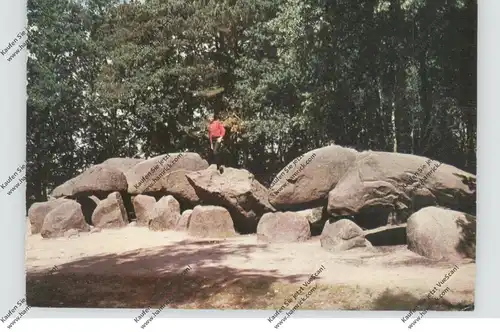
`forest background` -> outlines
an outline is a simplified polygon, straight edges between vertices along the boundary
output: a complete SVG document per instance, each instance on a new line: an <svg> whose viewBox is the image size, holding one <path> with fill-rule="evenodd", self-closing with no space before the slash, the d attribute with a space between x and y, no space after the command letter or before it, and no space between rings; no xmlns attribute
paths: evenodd
<svg viewBox="0 0 500 332"><path fill-rule="evenodd" d="M357 148L417 154L447 163L476 174L476 72L477 0L156 0L134 1L98 0L28 0L27 205L45 200L52 189L88 167L112 157L148 157L171 152L193 151L207 158L209 147L205 117L210 111L218 114L228 130L225 146L227 165L249 169L264 186L289 162L304 152L333 143Z"/></svg>

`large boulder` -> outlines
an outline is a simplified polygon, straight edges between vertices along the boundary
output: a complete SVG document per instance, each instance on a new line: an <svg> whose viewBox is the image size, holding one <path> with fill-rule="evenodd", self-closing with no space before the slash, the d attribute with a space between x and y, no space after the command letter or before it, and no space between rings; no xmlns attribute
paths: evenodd
<svg viewBox="0 0 500 332"><path fill-rule="evenodd" d="M411 215L407 224L407 233L408 249L418 254L432 259L441 260L459 260L465 258L475 258L476 236L476 218L465 213L436 207L426 207Z"/></svg>
<svg viewBox="0 0 500 332"><path fill-rule="evenodd" d="M44 220L47 214L59 206L66 202L69 202L70 200L62 198L58 199L52 200L45 202L40 202L32 204L28 211L28 218L31 224L31 233L34 234L40 233L43 225Z"/></svg>
<svg viewBox="0 0 500 332"><path fill-rule="evenodd" d="M290 242L302 242L308 240L311 236L310 226L306 217L300 213L294 212L271 212L263 215L257 226L257 238L263 241L275 243Z"/></svg>
<svg viewBox="0 0 500 332"><path fill-rule="evenodd" d="M276 210L269 204L268 197L268 190L260 183L255 178L253 174L244 169L224 168L222 175L215 167L211 167L205 170L196 172L192 172L186 175L189 181L196 191L201 200L207 204L222 206L228 209L233 219L236 230L240 233L254 233L260 218L264 213Z"/></svg>
<svg viewBox="0 0 500 332"><path fill-rule="evenodd" d="M332 145L325 147L310 151L292 161L276 176L271 185L269 192L269 200L272 205L279 209L285 209L292 208L297 210L303 208L313 207L311 205L322 205L322 201L326 201L328 194L334 187L355 161L358 152L354 149L346 148L336 145Z"/></svg>
<svg viewBox="0 0 500 332"><path fill-rule="evenodd" d="M188 203L193 206L197 205L200 200L195 190L189 182L186 176L186 174L190 173L191 171L183 169L170 172L162 176L159 180L154 182L147 190L147 192L159 192L165 195L172 195L177 199Z"/></svg>
<svg viewBox="0 0 500 332"><path fill-rule="evenodd" d="M91 195L95 193L98 194L106 194L110 192L121 191L126 191L128 187L126 178L123 172L117 168L104 165L96 165L91 167L78 176L77 179L73 185L73 196L82 193Z"/></svg>
<svg viewBox="0 0 500 332"><path fill-rule="evenodd" d="M83 173L59 186L51 193L51 197L71 196L82 195L86 196L95 195L98 197L105 196L112 192L119 191L126 191L128 187L126 178L123 172L117 168L100 164L91 167L84 171Z"/></svg>
<svg viewBox="0 0 500 332"><path fill-rule="evenodd" d="M321 246L329 251L336 252L348 250L357 247L371 247L371 244L365 239L363 230L351 220L347 219L342 219L331 223L327 222L324 226L323 231L320 237Z"/></svg>
<svg viewBox="0 0 500 332"><path fill-rule="evenodd" d="M105 196L111 192L116 191L126 191L128 188L127 181L124 174L136 165L145 160L136 158L110 158L100 164L92 166L81 174L65 182L54 189L49 195L54 198L65 197L69 197L74 196L80 193L91 195L96 192L100 196Z"/></svg>
<svg viewBox="0 0 500 332"><path fill-rule="evenodd" d="M153 210L156 203L156 199L154 197L146 195L138 195L134 197L133 202L137 223L137 226L148 226L149 219L149 213Z"/></svg>
<svg viewBox="0 0 500 332"><path fill-rule="evenodd" d="M92 222L93 226L98 227L102 229L107 228L120 228L126 226L129 222L126 210L121 196L119 192L115 192L108 195L108 197L100 202L95 209L92 215Z"/></svg>
<svg viewBox="0 0 500 332"><path fill-rule="evenodd" d="M90 231L90 226L85 221L80 204L74 201L68 201L58 206L47 214L44 220L40 235L45 238L52 238L64 236L65 232L71 229L75 229L86 232Z"/></svg>
<svg viewBox="0 0 500 332"><path fill-rule="evenodd" d="M229 212L225 208L218 206L196 206L193 210L189 218L188 233L189 235L197 237L224 238L235 236L238 234L235 232L233 221Z"/></svg>
<svg viewBox="0 0 500 332"><path fill-rule="evenodd" d="M371 221L365 225L368 229L387 224L388 214L397 215L397 223L405 222L407 217L424 206L438 205L458 210L468 211L475 210L475 176L450 165L445 164L419 156L399 153L366 151L359 154L357 161L349 170L329 194L327 211L331 214L337 216L367 215ZM376 220L377 213L385 220Z"/></svg>
<svg viewBox="0 0 500 332"><path fill-rule="evenodd" d="M145 159L133 158L110 158L100 164L102 165L119 169L121 172L125 173L139 163L145 161Z"/></svg>
<svg viewBox="0 0 500 332"><path fill-rule="evenodd" d="M148 225L151 230L155 231L174 230L180 217L180 204L173 196L169 195L161 198L155 205L153 209L149 215L149 220Z"/></svg>
<svg viewBox="0 0 500 332"><path fill-rule="evenodd" d="M76 179L77 178L73 178L68 180L62 184L56 187L50 194L50 198L57 198L68 197L72 196L73 192L73 184L75 183Z"/></svg>
<svg viewBox="0 0 500 332"><path fill-rule="evenodd" d="M177 170L196 171L202 170L208 168L208 162L201 158L199 154L190 152L184 152L180 153L174 153L162 155L149 159L139 163L125 173L128 183L128 193L134 194L148 193L158 191L162 191L170 186L170 184L161 180L170 173Z"/></svg>

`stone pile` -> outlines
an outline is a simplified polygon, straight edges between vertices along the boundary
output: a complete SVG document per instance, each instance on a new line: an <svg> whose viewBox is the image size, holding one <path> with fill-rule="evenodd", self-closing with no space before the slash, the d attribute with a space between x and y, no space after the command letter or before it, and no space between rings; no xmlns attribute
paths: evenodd
<svg viewBox="0 0 500 332"><path fill-rule="evenodd" d="M256 233L259 240L267 242L304 242L319 234L320 246L333 253L358 247L367 248L391 245L407 245L410 250L432 259L450 259L475 258L475 230L476 176L449 165L420 156L398 153L371 151L359 152L353 149L332 145L308 152L292 161L276 176L270 188L263 187L248 170L226 167L222 173L195 153L186 152L163 155L148 159L113 158L93 166L53 190L48 201L34 204L27 211L32 233L47 238L67 236L76 232L95 232L101 229L126 227L132 220L137 227L147 227L153 231L185 231L194 237L231 237L241 234Z"/></svg>

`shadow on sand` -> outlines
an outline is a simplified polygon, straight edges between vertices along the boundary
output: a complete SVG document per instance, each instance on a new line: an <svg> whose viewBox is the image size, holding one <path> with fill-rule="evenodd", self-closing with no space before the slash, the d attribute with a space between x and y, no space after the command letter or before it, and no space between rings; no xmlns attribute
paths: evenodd
<svg viewBox="0 0 500 332"><path fill-rule="evenodd" d="M406 311L405 316L409 310L416 308L420 311L426 310L441 311L451 311L453 310L470 311L474 310L474 304L468 301L464 301L459 303L452 303L443 298L439 299L420 299L408 292L398 292L387 289L375 299L372 305L372 310L397 310Z"/></svg>
<svg viewBox="0 0 500 332"><path fill-rule="evenodd" d="M139 308L150 307L159 307L170 300L169 307L200 308L221 308L232 309L253 307L257 308L265 306L267 296L271 296L270 288L273 283L278 281L288 283L302 283L309 275L292 275L282 276L275 270L241 269L221 266L221 261L229 255L236 259L250 260L249 253L264 245L241 245L237 247L222 243L206 244L212 241L202 241L196 242L182 241L171 245L154 248L153 255L150 250L147 255L138 250L120 254L103 255L88 257L67 263L39 272L27 272L27 301L30 306L47 307ZM187 273L181 274L189 265L191 269Z"/></svg>

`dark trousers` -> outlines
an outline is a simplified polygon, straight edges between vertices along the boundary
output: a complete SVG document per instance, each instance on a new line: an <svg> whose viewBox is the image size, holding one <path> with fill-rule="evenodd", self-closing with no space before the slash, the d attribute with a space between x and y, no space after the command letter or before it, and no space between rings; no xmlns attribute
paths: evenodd
<svg viewBox="0 0 500 332"><path fill-rule="evenodd" d="M217 169L218 168L221 166L221 162L220 153L221 143L217 141L217 138L219 137L213 137L213 142L212 159L211 163L217 165Z"/></svg>

